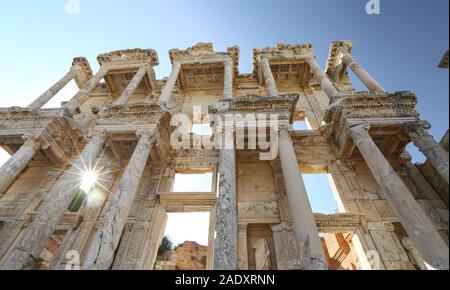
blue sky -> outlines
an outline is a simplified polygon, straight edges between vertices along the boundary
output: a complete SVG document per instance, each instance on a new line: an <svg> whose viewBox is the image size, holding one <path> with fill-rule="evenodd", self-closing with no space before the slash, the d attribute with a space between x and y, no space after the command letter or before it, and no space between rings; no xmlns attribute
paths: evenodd
<svg viewBox="0 0 450 290"><path fill-rule="evenodd" d="M168 50L172 48L185 48L199 42L213 42L216 50L223 51L229 46L239 45L241 50L240 72L250 72L252 63L251 54L253 48L261 48L281 43L312 43L320 65L324 68L330 42L334 40L351 39L356 43L352 55L389 91L411 90L419 96L418 109L424 119L430 121L433 126L431 132L439 140L448 128L449 104L448 70L437 69L437 64L448 47L449 0L381 0L381 15L368 15L365 11L366 0L284 0L273 1L231 0L225 1L203 0L155 1L133 0L80 0L80 14L68 15L65 10L66 0L18 1L1 1L0 10L0 107L7 107L15 105L26 106L68 71L73 57L84 56L88 58L94 70L98 68L96 57L100 53L119 49L140 47L157 49L161 65L155 69L159 78L167 76L170 71ZM53 101L52 105L70 98L74 88L73 84ZM358 90L366 90L356 77L351 76ZM414 153L417 160L422 158Z"/></svg>

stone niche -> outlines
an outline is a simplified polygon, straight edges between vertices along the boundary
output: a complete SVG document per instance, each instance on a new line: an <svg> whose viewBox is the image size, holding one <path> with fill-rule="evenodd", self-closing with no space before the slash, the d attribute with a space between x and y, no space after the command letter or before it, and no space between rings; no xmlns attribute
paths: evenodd
<svg viewBox="0 0 450 290"><path fill-rule="evenodd" d="M267 243L268 248L269 252L270 264L270 270L276 270L277 268L276 258L275 251L275 247L273 237L273 233L270 227L270 225L266 224L250 224L247 231L248 259L248 266L249 270L256 270L256 262L255 254L258 241L263 240Z"/></svg>

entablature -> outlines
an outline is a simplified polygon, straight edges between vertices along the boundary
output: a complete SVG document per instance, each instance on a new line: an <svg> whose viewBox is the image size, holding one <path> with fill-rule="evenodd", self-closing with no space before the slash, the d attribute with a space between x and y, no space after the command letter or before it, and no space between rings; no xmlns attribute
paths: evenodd
<svg viewBox="0 0 450 290"><path fill-rule="evenodd" d="M367 123L371 127L370 132L371 136L380 149L387 157L400 154L409 141L403 138L404 124L419 121L419 115L415 108L417 104L417 98L412 92L398 92L393 94L385 93L376 93L361 92L350 95L343 95L332 98L330 106L325 114L324 120L326 124L324 132L328 134L336 148L338 158L350 158L356 149L351 138L347 133L348 129L356 125Z"/></svg>

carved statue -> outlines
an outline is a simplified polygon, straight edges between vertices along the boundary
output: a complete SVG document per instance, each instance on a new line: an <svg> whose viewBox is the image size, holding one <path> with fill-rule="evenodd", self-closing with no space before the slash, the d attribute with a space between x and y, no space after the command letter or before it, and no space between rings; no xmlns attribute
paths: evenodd
<svg viewBox="0 0 450 290"><path fill-rule="evenodd" d="M261 239L257 241L256 241L253 247L255 250L255 254L256 270L270 270L271 268L270 255L270 251L266 240L265 239Z"/></svg>

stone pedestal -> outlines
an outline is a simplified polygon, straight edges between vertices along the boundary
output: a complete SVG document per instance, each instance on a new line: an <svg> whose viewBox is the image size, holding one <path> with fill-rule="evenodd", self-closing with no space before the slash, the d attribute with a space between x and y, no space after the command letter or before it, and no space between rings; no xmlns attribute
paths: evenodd
<svg viewBox="0 0 450 290"><path fill-rule="evenodd" d="M119 98L113 103L116 105L123 105L127 103L132 96L144 77L148 71L149 68L148 65L144 65L139 68L139 69L127 87L123 92Z"/></svg>
<svg viewBox="0 0 450 290"><path fill-rule="evenodd" d="M28 106L28 108L35 109L39 109L41 108L49 101L60 91L72 80L73 80L76 74L76 70L81 68L77 66L73 67L72 67L70 71L60 80L44 93Z"/></svg>
<svg viewBox="0 0 450 290"><path fill-rule="evenodd" d="M301 172L298 163L293 144L288 131L286 128L280 128L279 151L289 204L289 207L293 223L293 228L298 244L302 268L306 270L326 270L327 266L320 239L317 227L312 210L303 181Z"/></svg>
<svg viewBox="0 0 450 290"><path fill-rule="evenodd" d="M322 71L320 67L317 63L314 57L311 57L307 59L307 60L310 70L311 73L316 76L316 77L319 81L321 85L322 90L326 93L326 95L330 98L337 95L339 93L328 78L326 74Z"/></svg>
<svg viewBox="0 0 450 290"><path fill-rule="evenodd" d="M267 89L268 89L270 97L274 97L278 96L278 91L277 86L270 67L269 59L265 57L264 56L261 60L261 64L264 77Z"/></svg>
<svg viewBox="0 0 450 290"><path fill-rule="evenodd" d="M75 196L80 190L79 186L81 182L80 175L85 168L94 164L97 157L103 149L107 135L102 132L93 136L71 168L65 171L55 184L50 191L32 223L28 226L12 252L6 259L0 269L9 270L13 270L32 269L40 255L45 245L57 227L68 208L69 205Z"/></svg>
<svg viewBox="0 0 450 290"><path fill-rule="evenodd" d="M436 142L432 135L429 134L426 129L421 125L416 123L406 124L408 131L409 135L412 141L427 158L432 165L443 178L448 185L449 183L449 154L440 144ZM427 124L429 128L430 126Z"/></svg>
<svg viewBox="0 0 450 290"><path fill-rule="evenodd" d="M89 95L94 89L105 75L107 74L108 70L105 68L100 68L100 70L88 81L72 99L67 103L65 107L69 113L73 115L77 110L83 103Z"/></svg>
<svg viewBox="0 0 450 290"><path fill-rule="evenodd" d="M0 194L4 192L17 177L18 177L35 155L37 150L41 148L45 145L48 146L40 137L33 135L26 135L23 137L26 141L20 148L0 169Z"/></svg>
<svg viewBox="0 0 450 290"><path fill-rule="evenodd" d="M119 243L123 230L125 226L130 209L140 184L141 178L145 168L150 152L153 140L153 131L146 131L144 132L139 132L140 138L133 154L120 180L119 186L113 194L113 199L107 212L104 219L103 224L96 234L88 250L83 268L90 270L108 270L112 265L115 253Z"/></svg>
<svg viewBox="0 0 450 290"><path fill-rule="evenodd" d="M224 97L223 99L228 101L233 99L233 65L232 60L228 60L224 62Z"/></svg>
<svg viewBox="0 0 450 290"><path fill-rule="evenodd" d="M172 71L161 93L159 100L161 103L166 104L169 102L171 96L180 72L181 70L181 64L177 63L173 63Z"/></svg>
<svg viewBox="0 0 450 290"><path fill-rule="evenodd" d="M216 210L216 236L214 254L214 270L237 270L237 214L236 191L235 149L220 149L219 166L219 189Z"/></svg>
<svg viewBox="0 0 450 290"><path fill-rule="evenodd" d="M351 68L351 69L355 74L365 85L370 91L375 92L383 92L385 91L383 87L364 69L358 64L352 56L352 55L347 52L343 52L343 54L342 59L345 64Z"/></svg>
<svg viewBox="0 0 450 290"><path fill-rule="evenodd" d="M412 241L423 257L426 262L435 269L448 269L449 265L449 254L448 247L441 237L428 217L416 201L406 186L383 155L370 136L368 132L370 127L367 123L349 128L348 133L361 153L387 199L399 218Z"/></svg>

